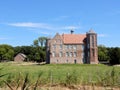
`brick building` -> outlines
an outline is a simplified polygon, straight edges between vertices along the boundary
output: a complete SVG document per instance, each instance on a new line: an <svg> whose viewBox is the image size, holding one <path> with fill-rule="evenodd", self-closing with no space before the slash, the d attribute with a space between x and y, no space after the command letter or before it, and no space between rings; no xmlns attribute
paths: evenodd
<svg viewBox="0 0 120 90"><path fill-rule="evenodd" d="M97 39L97 34L92 30L91 30L85 34L74 34L72 30L71 29L71 33L69 34L64 34L60 35L58 32L52 39L47 39L46 48L46 63L78 63L82 64L86 63L91 64L98 64L98 56Z"/></svg>
<svg viewBox="0 0 120 90"><path fill-rule="evenodd" d="M22 53L18 53L14 58L14 61L17 62L22 62L27 60L27 56L26 55Z"/></svg>

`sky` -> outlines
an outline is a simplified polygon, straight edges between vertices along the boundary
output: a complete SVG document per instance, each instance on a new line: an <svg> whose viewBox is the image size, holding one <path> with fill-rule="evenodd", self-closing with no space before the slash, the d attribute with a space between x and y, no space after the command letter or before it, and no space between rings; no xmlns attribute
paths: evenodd
<svg viewBox="0 0 120 90"><path fill-rule="evenodd" d="M120 0L0 0L0 44L6 44L14 46L29 46L33 44L33 41L39 37L45 36L46 37L52 37L57 33L63 34L64 33L70 33L70 30L73 29L75 34L84 34L90 30L91 29L92 29L97 33L98 37L98 45L104 45L107 47L120 47Z"/></svg>

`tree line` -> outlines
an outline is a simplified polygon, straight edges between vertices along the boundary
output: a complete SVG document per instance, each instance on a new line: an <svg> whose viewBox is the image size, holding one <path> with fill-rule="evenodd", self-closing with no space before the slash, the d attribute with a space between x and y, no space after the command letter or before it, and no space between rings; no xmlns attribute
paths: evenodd
<svg viewBox="0 0 120 90"><path fill-rule="evenodd" d="M48 38L44 37L39 37L38 39L34 40L32 45L30 46L19 46L13 47L9 45L4 44L0 45L0 61L10 61L14 60L14 58L18 53L22 53L26 55L28 59L28 61L31 61L42 62L46 60L46 46L45 48L46 40ZM120 64L120 48L118 47L106 47L103 45L99 45L98 48L98 58L99 62L106 61L104 62L108 61L107 62L112 65L119 64Z"/></svg>
<svg viewBox="0 0 120 90"><path fill-rule="evenodd" d="M44 37L39 37L38 39L34 40L32 45L30 46L18 46L14 47L10 45L4 44L0 45L0 61L13 61L15 56L20 53L22 53L26 55L27 57L27 61L32 61L41 62L45 61L46 57L46 53L45 49L46 39L48 38Z"/></svg>
<svg viewBox="0 0 120 90"><path fill-rule="evenodd" d="M108 61L110 65L120 64L120 48L118 47L106 47L103 45L99 45L98 48L98 59L100 62L103 61Z"/></svg>

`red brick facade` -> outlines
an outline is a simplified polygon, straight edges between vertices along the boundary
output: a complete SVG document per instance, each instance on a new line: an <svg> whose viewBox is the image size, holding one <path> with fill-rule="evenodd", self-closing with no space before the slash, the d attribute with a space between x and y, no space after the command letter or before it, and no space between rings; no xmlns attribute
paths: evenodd
<svg viewBox="0 0 120 90"><path fill-rule="evenodd" d="M60 63L58 64L63 63L81 63L79 64L85 63L96 64L98 63L98 59L97 42L97 34L92 30L91 30L85 34L72 34L74 33L68 34L63 34L61 35L57 33L52 39L48 39L46 45L46 63Z"/></svg>

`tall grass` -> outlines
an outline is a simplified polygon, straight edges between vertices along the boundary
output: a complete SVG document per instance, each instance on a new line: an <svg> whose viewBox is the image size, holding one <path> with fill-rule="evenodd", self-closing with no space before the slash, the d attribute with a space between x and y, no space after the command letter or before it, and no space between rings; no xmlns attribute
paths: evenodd
<svg viewBox="0 0 120 90"><path fill-rule="evenodd" d="M68 72L66 75L65 80L65 85L71 85L79 83L78 82L78 77L80 76L78 76L76 71L74 71L71 73Z"/></svg>
<svg viewBox="0 0 120 90"><path fill-rule="evenodd" d="M61 65L57 64L38 65L34 65L24 66L8 63L0 63L0 67L3 67L4 65L4 70L0 70L1 71L0 73L9 73L9 74L3 77L2 76L2 80L4 80L5 86L7 86L12 89L13 87L17 89L16 90L20 87L21 87L21 90L26 90L30 88L32 88L32 90L36 90L41 87L39 86L45 85L49 85L51 86L56 84L68 86L76 85L80 84L84 86L87 85L91 85L93 89L94 90L94 86L98 85L104 87L111 86L112 89L115 86L120 87L120 67L116 67L101 65L91 65L69 64L63 64ZM1 81L0 81L1 84L3 82Z"/></svg>

